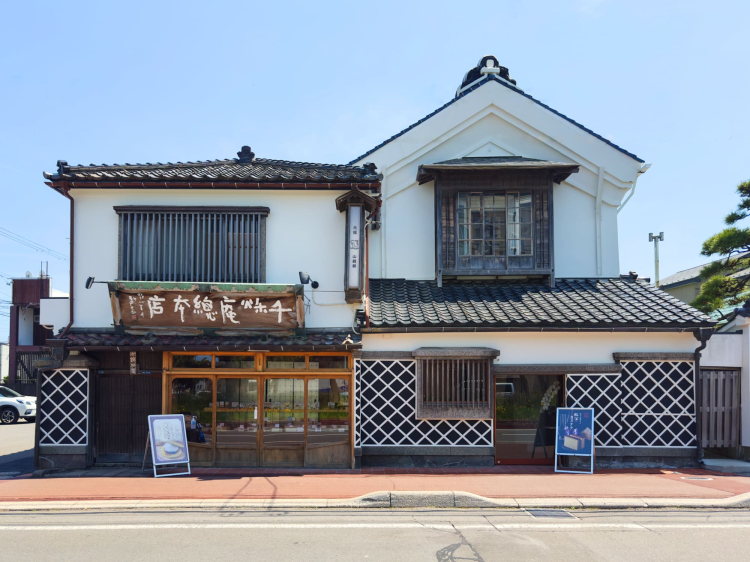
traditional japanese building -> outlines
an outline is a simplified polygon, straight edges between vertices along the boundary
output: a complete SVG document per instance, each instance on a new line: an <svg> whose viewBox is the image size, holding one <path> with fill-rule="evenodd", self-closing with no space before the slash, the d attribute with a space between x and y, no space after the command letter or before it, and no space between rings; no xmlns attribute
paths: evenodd
<svg viewBox="0 0 750 562"><path fill-rule="evenodd" d="M211 466L457 466L552 462L555 407L594 406L598 463L693 464L698 451L694 382L698 350L712 332L712 320L632 274L620 275L616 218L648 167L641 159L525 93L492 56L470 69L450 102L347 165L324 165L263 159L244 146L233 159L186 163L73 166L62 160L45 178L50 186L71 201L71 306L47 344L55 359L40 378L37 451L49 462L70 466L142 461L149 413L182 413L190 430L191 462Z"/></svg>

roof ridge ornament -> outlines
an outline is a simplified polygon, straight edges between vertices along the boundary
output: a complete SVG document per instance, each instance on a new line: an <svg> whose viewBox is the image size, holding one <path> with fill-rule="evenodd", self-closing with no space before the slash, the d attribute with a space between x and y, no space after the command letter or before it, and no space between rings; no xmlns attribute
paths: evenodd
<svg viewBox="0 0 750 562"><path fill-rule="evenodd" d="M242 146L241 151L237 152L239 163L247 163L255 161L255 153L251 150L250 146Z"/></svg>
<svg viewBox="0 0 750 562"><path fill-rule="evenodd" d="M487 55L482 57L477 65L466 73L461 84L457 90L456 97L460 95L466 87L488 76L498 78L515 86L517 85L515 80L510 77L508 68L500 65L498 59L492 55Z"/></svg>

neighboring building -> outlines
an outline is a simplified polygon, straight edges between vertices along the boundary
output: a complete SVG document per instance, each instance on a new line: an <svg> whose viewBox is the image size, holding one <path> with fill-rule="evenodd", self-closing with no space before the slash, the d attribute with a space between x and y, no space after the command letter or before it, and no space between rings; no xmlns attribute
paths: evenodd
<svg viewBox="0 0 750 562"><path fill-rule="evenodd" d="M708 265L717 261L724 261L726 259L718 260L684 270L667 277L659 282L659 288L682 301L689 304L693 302L700 293L703 282L701 275L701 271ZM743 278L750 274L750 270L742 270L742 271L732 274L731 277ZM722 315L732 313L733 308L720 311Z"/></svg>
<svg viewBox="0 0 750 562"><path fill-rule="evenodd" d="M235 159L173 164L74 166L59 160L57 172L45 175L48 185L72 201L72 315L70 324L55 324L57 335L47 342L57 360L43 378L40 391L60 398L40 406L40 453L62 466L142 460L147 413L181 413L202 423L204 436L191 431L190 458L196 464L226 466L456 466L552 462L555 406L595 406L597 460L602 466L626 462L692 464L697 454L694 377L696 348L711 335L712 320L633 275L620 276L617 215L646 167L642 160L523 92L494 57L486 57L467 73L452 101L347 165L337 166L260 159L246 146ZM58 406L67 416L64 426L51 414Z"/></svg>
<svg viewBox="0 0 750 562"><path fill-rule="evenodd" d="M659 285L662 290L670 294L676 298L688 304L692 302L700 293L702 282L700 273L707 264L699 265L676 273L667 277L660 281Z"/></svg>
<svg viewBox="0 0 750 562"><path fill-rule="evenodd" d="M17 391L27 395L36 395L37 372L33 363L49 356L45 346L47 340L53 334L40 320L41 301L51 298L51 279L43 275L38 278L12 278L12 301L9 309L10 319L10 326L8 346L8 385ZM67 303L67 295L62 294L61 302Z"/></svg>

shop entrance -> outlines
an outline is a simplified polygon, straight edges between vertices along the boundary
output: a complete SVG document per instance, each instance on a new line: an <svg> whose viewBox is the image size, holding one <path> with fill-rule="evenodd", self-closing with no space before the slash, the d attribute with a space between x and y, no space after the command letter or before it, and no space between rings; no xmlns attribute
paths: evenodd
<svg viewBox="0 0 750 562"><path fill-rule="evenodd" d="M273 354L233 355L175 355L170 356L170 368L165 377L169 402L164 405L164 412L184 414L191 462L198 466L237 467L328 467L349 468L353 457L351 433L352 415L350 405L351 357L347 354L304 355Z"/></svg>
<svg viewBox="0 0 750 562"><path fill-rule="evenodd" d="M495 382L495 464L554 464L556 407L564 405L564 375L496 375Z"/></svg>

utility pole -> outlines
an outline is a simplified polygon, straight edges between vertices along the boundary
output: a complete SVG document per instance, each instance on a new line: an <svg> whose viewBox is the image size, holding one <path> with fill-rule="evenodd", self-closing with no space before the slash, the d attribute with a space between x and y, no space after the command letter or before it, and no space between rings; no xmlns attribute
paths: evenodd
<svg viewBox="0 0 750 562"><path fill-rule="evenodd" d="M658 288L660 284L659 275L659 241L664 242L664 233L661 231L657 237L653 233L649 233L649 242L654 242L654 249L655 271L655 286Z"/></svg>

